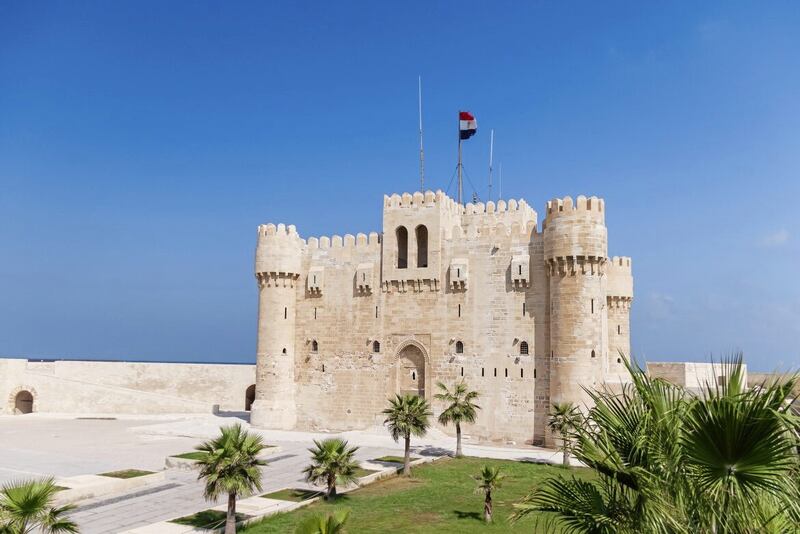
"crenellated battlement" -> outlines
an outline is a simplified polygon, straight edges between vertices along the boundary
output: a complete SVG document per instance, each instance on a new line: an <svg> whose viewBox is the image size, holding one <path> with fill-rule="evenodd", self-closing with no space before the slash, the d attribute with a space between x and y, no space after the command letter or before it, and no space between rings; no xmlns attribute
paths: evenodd
<svg viewBox="0 0 800 534"><path fill-rule="evenodd" d="M270 273L296 276L300 274L302 249L304 242L299 236L294 225L274 224L273 223L258 226L258 237L256 250L255 269L256 274Z"/></svg>
<svg viewBox="0 0 800 534"><path fill-rule="evenodd" d="M384 208L413 208L430 207L435 205L454 213L458 213L458 204L441 190L435 192L428 190L423 193L418 191L413 193L405 192L401 194L396 193L389 195L384 195Z"/></svg>
<svg viewBox="0 0 800 534"><path fill-rule="evenodd" d="M618 270L623 271L632 272L632 262L631 257L619 256L615 256L610 259L610 267L614 269L620 269Z"/></svg>
<svg viewBox="0 0 800 534"><path fill-rule="evenodd" d="M625 302L629 303L633 296L632 262L630 257L623 257L615 256L610 259L607 268L608 279L607 288L607 296L616 303Z"/></svg>
<svg viewBox="0 0 800 534"><path fill-rule="evenodd" d="M588 198L580 194L574 202L571 196L549 200L546 205L546 213L544 223L545 227L551 220L561 217L573 217L585 214L600 221L604 221L605 208L603 199L593 196Z"/></svg>
<svg viewBox="0 0 800 534"><path fill-rule="evenodd" d="M358 249L369 250L379 246L381 241L381 236L375 232L370 232L369 235L363 233L359 233L354 236L351 234L345 234L344 237L338 235L315 237L309 237L306 241L306 246L308 250L324 249L339 249L337 248L360 250Z"/></svg>

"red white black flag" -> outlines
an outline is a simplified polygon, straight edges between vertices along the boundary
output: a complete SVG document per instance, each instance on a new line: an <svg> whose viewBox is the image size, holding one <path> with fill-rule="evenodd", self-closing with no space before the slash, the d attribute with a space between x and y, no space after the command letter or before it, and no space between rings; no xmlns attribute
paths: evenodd
<svg viewBox="0 0 800 534"><path fill-rule="evenodd" d="M464 140L469 138L476 133L477 127L477 123L474 117L471 113L462 110L459 114L459 121L460 139Z"/></svg>

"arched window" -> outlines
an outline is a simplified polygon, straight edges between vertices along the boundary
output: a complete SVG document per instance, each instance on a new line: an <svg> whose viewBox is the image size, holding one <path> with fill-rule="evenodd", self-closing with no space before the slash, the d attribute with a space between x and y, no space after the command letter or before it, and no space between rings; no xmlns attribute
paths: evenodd
<svg viewBox="0 0 800 534"><path fill-rule="evenodd" d="M519 353L522 355L528 355L529 353L529 346L527 342L523 340L520 344L519 349Z"/></svg>
<svg viewBox="0 0 800 534"><path fill-rule="evenodd" d="M591 358L595 358L596 356L596 354L594 350L592 350L591 353Z"/></svg>
<svg viewBox="0 0 800 534"><path fill-rule="evenodd" d="M417 268L424 268L428 266L428 232L426 226L422 225L417 226L415 231L417 246Z"/></svg>
<svg viewBox="0 0 800 534"><path fill-rule="evenodd" d="M287 349L285 348L282 349L282 354L287 354Z"/></svg>
<svg viewBox="0 0 800 534"><path fill-rule="evenodd" d="M464 351L464 347L463 342L459 341L457 341L455 345L455 350L457 354L462 354Z"/></svg>
<svg viewBox="0 0 800 534"><path fill-rule="evenodd" d="M311 343L311 351L315 353L318 352L318 343L316 340L312 340Z"/></svg>
<svg viewBox="0 0 800 534"><path fill-rule="evenodd" d="M374 340L372 345L372 349L374 353L379 353L380 351L380 342L376 340Z"/></svg>
<svg viewBox="0 0 800 534"><path fill-rule="evenodd" d="M397 255L397 267L401 269L407 268L408 264L408 232L406 228L401 226L396 229L397 248L398 246Z"/></svg>

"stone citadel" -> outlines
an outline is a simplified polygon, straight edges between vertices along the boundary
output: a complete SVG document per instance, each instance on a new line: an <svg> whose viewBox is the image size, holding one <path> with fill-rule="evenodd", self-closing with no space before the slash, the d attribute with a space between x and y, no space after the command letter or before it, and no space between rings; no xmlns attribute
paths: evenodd
<svg viewBox="0 0 800 534"><path fill-rule="evenodd" d="M259 304L255 401L252 405L251 423L257 427L292 429L337 430L370 428L382 424L386 398L397 393L413 393L432 399L438 381L450 385L462 379L481 394L478 420L465 430L473 439L540 444L545 440L547 416L551 403L567 401L583 404L587 396L582 388L622 382L627 374L619 354L630 354L630 306L634 295L630 257L609 257L604 201L592 196L549 200L540 231L536 212L523 199L461 205L441 191L384 196L382 234L376 233L302 239L293 225L259 225L255 262Z"/></svg>

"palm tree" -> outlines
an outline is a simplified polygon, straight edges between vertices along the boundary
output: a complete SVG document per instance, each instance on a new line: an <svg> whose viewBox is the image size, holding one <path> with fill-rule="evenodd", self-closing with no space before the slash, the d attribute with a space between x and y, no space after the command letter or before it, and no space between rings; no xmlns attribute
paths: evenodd
<svg viewBox="0 0 800 534"><path fill-rule="evenodd" d="M492 523L493 508L492 492L500 487L505 475L500 474L500 467L492 468L488 466L483 466L480 475L473 477L478 483L475 493L483 493L485 497L484 500L484 518L486 523Z"/></svg>
<svg viewBox="0 0 800 534"><path fill-rule="evenodd" d="M41 480L33 480L5 485L0 490L0 534L27 534L33 532L41 532L46 534L69 533L78 533L78 526L65 516L74 507L70 505L60 506L54 506L55 497L60 488L55 485L52 478Z"/></svg>
<svg viewBox="0 0 800 534"><path fill-rule="evenodd" d="M582 423L583 418L579 410L570 402L553 403L549 417L548 426L551 431L558 434L561 440L562 458L562 463L565 467L569 465L569 455L572 447L573 434Z"/></svg>
<svg viewBox="0 0 800 534"><path fill-rule="evenodd" d="M585 423L576 430L573 454L598 475L589 481L561 476L548 480L517 506L515 517L542 511L554 527L577 533L643 532L662 533L773 533L793 531L800 522L800 434L800 421L786 402L796 377L750 389L745 388L741 356L723 363L720 384L708 384L698 395L660 379L652 379L637 365L625 361L632 379L619 393L605 390L589 393L593 402Z"/></svg>
<svg viewBox="0 0 800 534"><path fill-rule="evenodd" d="M403 396L398 395L393 399L389 399L390 406L381 412L387 417L384 422L388 427L391 436L396 442L402 437L404 441L404 464L403 475L410 476L410 439L412 435L420 437L425 435L430 425L429 419L431 415L429 403L421 396L407 394Z"/></svg>
<svg viewBox="0 0 800 534"><path fill-rule="evenodd" d="M451 423L455 423L456 431L457 444L455 456L458 458L463 456L462 452L461 437L461 422L474 423L476 418L477 412L481 408L473 402L480 394L476 391L470 391L464 381L455 385L452 392L442 383L438 381L437 386L441 391L435 395L435 399L448 403L447 408L438 416L438 422L445 426Z"/></svg>
<svg viewBox="0 0 800 534"><path fill-rule="evenodd" d="M355 471L359 466L353 457L359 447L349 447L347 441L340 438L331 438L320 441L314 440L315 447L308 450L312 453L312 463L304 469L306 481L316 484L326 484L325 500L335 499L337 494L336 488L337 482L346 485L357 481Z"/></svg>
<svg viewBox="0 0 800 534"><path fill-rule="evenodd" d="M264 447L262 436L245 431L238 422L231 426L220 428L220 435L212 440L203 443L194 448L204 454L196 461L200 471L198 479L205 479L204 497L208 500L215 500L222 495L228 495L225 534L236 534L236 501L238 496L247 496L262 489L261 482L261 467L267 463L257 457Z"/></svg>
<svg viewBox="0 0 800 534"><path fill-rule="evenodd" d="M321 514L315 514L302 521L295 529L295 534L343 534L346 532L344 526L350 515L350 510L339 510L327 515Z"/></svg>

